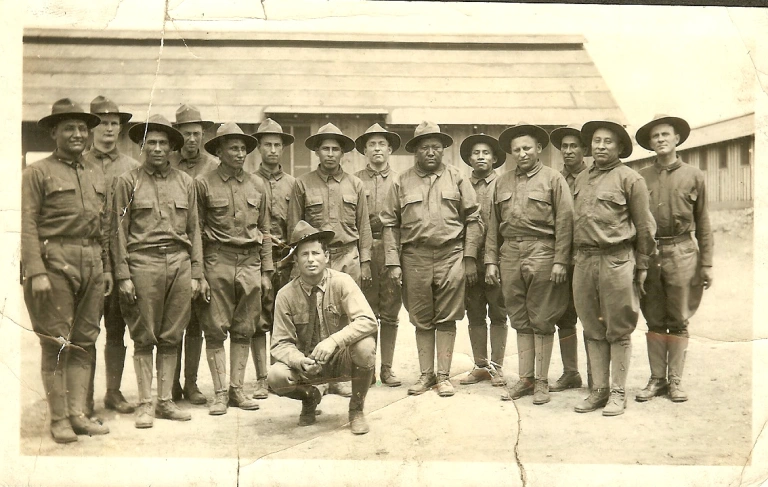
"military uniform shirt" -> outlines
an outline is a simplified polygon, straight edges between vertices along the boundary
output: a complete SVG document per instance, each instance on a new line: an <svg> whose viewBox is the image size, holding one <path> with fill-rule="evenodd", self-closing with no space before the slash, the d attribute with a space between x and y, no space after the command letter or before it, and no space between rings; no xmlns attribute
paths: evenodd
<svg viewBox="0 0 768 487"><path fill-rule="evenodd" d="M587 169L587 164L582 161L581 165L572 173L565 165L560 173L565 179L567 183L572 194L573 194L575 183L576 178L583 170Z"/></svg>
<svg viewBox="0 0 768 487"><path fill-rule="evenodd" d="M383 228L380 217L380 213L385 204L393 179L396 178L398 173L392 170L388 164L382 171L376 171L368 164L365 169L359 171L355 174L364 184L371 228L372 233L380 237Z"/></svg>
<svg viewBox="0 0 768 487"><path fill-rule="evenodd" d="M170 153L169 159L171 166L175 169L182 171L190 176L194 179L215 169L219 166L219 160L200 149L195 157L191 158L184 158L181 154L181 150Z"/></svg>
<svg viewBox="0 0 768 487"><path fill-rule="evenodd" d="M295 178L289 174L283 172L281 166L277 173L271 173L261 164L256 174L265 182L265 188L270 203L271 213L270 215L271 225L270 235L284 243L288 241L291 229L287 226L288 206L295 182Z"/></svg>
<svg viewBox="0 0 768 487"><path fill-rule="evenodd" d="M492 170L490 174L484 178L477 178L473 175L470 176L470 181L476 194L480 208L480 219L482 231L479 253L477 259L483 263L484 255L485 241L490 220L490 216L492 205L492 196L498 176L495 170Z"/></svg>

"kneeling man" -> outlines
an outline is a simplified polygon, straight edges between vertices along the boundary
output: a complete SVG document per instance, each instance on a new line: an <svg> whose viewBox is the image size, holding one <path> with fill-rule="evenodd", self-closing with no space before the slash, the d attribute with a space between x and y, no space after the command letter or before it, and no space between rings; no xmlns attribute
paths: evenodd
<svg viewBox="0 0 768 487"><path fill-rule="evenodd" d="M377 325L375 315L360 289L349 275L328 268L329 260L328 242L335 236L333 231L319 231L302 220L297 223L290 240L291 252L287 258L294 254L299 275L279 291L276 297L271 352L276 362L268 371L268 385L279 395L303 401L298 425L305 426L315 423L316 409L323 395L316 386L327 382L351 380L352 395L349 405L350 428L353 434L366 434L369 429L363 413L364 403L374 371L375 362Z"/></svg>

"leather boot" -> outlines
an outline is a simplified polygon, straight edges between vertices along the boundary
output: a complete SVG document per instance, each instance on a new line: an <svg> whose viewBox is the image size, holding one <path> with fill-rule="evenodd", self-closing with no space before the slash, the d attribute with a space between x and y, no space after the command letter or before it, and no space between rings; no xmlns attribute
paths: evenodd
<svg viewBox="0 0 768 487"><path fill-rule="evenodd" d="M519 380L512 387L508 386L502 394L501 399L504 401L514 400L534 393L535 342L533 334L524 334L518 332L517 337L519 376Z"/></svg>
<svg viewBox="0 0 768 487"><path fill-rule="evenodd" d="M491 385L495 387L506 386L506 380L502 371L504 360L509 327L505 323L498 325L492 322L489 329L490 336L491 352L490 372L491 376Z"/></svg>
<svg viewBox="0 0 768 487"><path fill-rule="evenodd" d="M392 370L392 366L396 341L399 326L382 323L380 330L381 369L380 374L381 383L389 387L399 387L402 383L397 377Z"/></svg>
<svg viewBox="0 0 768 487"><path fill-rule="evenodd" d="M187 421L191 420L191 413L181 410L172 399L172 391L174 375L177 361L175 349L172 353L162 353L159 350L156 359L157 364L158 382L158 400L155 409L155 415L159 418L177 421Z"/></svg>
<svg viewBox="0 0 768 487"><path fill-rule="evenodd" d="M254 399L268 399L268 389L266 380L268 371L267 366L267 345L266 334L259 334L252 337L251 342L251 351L256 372L257 381L256 388L252 397Z"/></svg>
<svg viewBox="0 0 768 487"><path fill-rule="evenodd" d="M688 400L687 394L681 389L680 384L683 374L689 338L685 336L673 335L667 335L667 347L669 354L668 364L669 372L669 393L670 399L674 402L684 402Z"/></svg>
<svg viewBox="0 0 768 487"><path fill-rule="evenodd" d="M649 401L656 396L666 394L669 385L666 378L667 368L667 348L666 335L652 332L646 332L647 350L651 374L649 381L646 387L636 395L636 401L641 402Z"/></svg>
<svg viewBox="0 0 768 487"><path fill-rule="evenodd" d="M308 426L316 423L317 407L320 403L323 395L318 388L312 385L299 385L293 390L283 396L302 401L302 409L299 418L298 426Z"/></svg>
<svg viewBox="0 0 768 487"><path fill-rule="evenodd" d="M182 357L184 349L183 342L184 338L183 336L177 347L176 352L176 366L174 372L173 378L172 393L172 401L181 401L183 398L183 389L180 382L180 377L182 366Z"/></svg>
<svg viewBox="0 0 768 487"><path fill-rule="evenodd" d="M89 350L90 369L87 392L85 402L84 414L89 418L94 417L95 408L94 395L94 390L95 374L97 363L96 346ZM100 420L97 421L101 424Z"/></svg>
<svg viewBox="0 0 768 487"><path fill-rule="evenodd" d="M78 440L76 435L72 428L68 415L66 387L65 366L57 366L54 371L41 370L42 379L48 405L50 417L50 431L54 441L61 444L74 442ZM43 349L43 355L47 351ZM45 356L43 360L45 363Z"/></svg>
<svg viewBox="0 0 768 487"><path fill-rule="evenodd" d="M349 405L349 419L351 432L357 435L369 433L369 427L365 418L364 409L365 399L370 386L370 382L374 372L374 368L365 368L357 366L353 363L351 367L352 381L351 379L352 395Z"/></svg>
<svg viewBox="0 0 768 487"><path fill-rule="evenodd" d="M246 396L243 391L243 387L245 371L247 364L250 347L250 343L242 343L230 342L230 377L229 398L228 405L232 407L238 407L244 410L259 410L259 405L257 401Z"/></svg>
<svg viewBox="0 0 768 487"><path fill-rule="evenodd" d="M418 357L421 375L417 381L406 391L410 395L420 395L432 388L438 382L434 372L435 352L435 330L424 330L416 329L415 333Z"/></svg>
<svg viewBox="0 0 768 487"><path fill-rule="evenodd" d="M603 416L615 416L623 414L625 410L627 401L625 390L626 379L628 375L631 355L631 339L627 337L610 345L611 363L611 394L608 402L602 412Z"/></svg>
<svg viewBox="0 0 768 487"><path fill-rule="evenodd" d="M590 358L589 347L586 346L587 342L587 338L585 333L583 333L583 340L585 344L585 350L587 365L587 379L588 389L592 390L593 387L592 368L590 364Z"/></svg>
<svg viewBox="0 0 768 487"><path fill-rule="evenodd" d="M135 427L141 429L153 427L154 416L151 391L153 376L153 366L152 353L147 354L134 354L133 358L138 387L138 393L139 403L136 409Z"/></svg>
<svg viewBox="0 0 768 487"><path fill-rule="evenodd" d="M455 323L439 324L435 332L437 358L437 392L440 397L449 397L454 395L455 391L450 379L450 374L456 334L455 327Z"/></svg>
<svg viewBox="0 0 768 487"><path fill-rule="evenodd" d="M86 401L89 390L89 383L92 369L91 354L83 350L72 349L67 364L66 380L67 388L67 400L70 423L73 431L78 435L104 435L109 433L108 427L90 419L86 414Z"/></svg>
<svg viewBox="0 0 768 487"><path fill-rule="evenodd" d="M554 340L554 335L534 335L535 357L535 383L533 405L540 405L548 403L550 399L548 381L548 373L552 352Z"/></svg>
<svg viewBox="0 0 768 487"><path fill-rule="evenodd" d="M207 403L206 397L202 394L197 385L197 379L202 350L203 340L203 336L187 336L184 345L185 350L184 365L184 372L185 382L183 390L183 395L192 405L203 405Z"/></svg>
<svg viewBox="0 0 768 487"><path fill-rule="evenodd" d="M475 365L473 369L467 376L460 380L460 385L470 385L491 379L488 360L487 345L488 338L487 325L484 323L471 325L468 328L469 337Z"/></svg>
<svg viewBox="0 0 768 487"><path fill-rule="evenodd" d="M207 361L211 372L212 380L214 387L214 396L213 401L209 408L209 415L225 415L227 411L228 399L226 369L226 353L224 347L213 349L206 348Z"/></svg>
<svg viewBox="0 0 768 487"><path fill-rule="evenodd" d="M561 357L563 365L563 373L559 379L550 388L550 392L560 392L569 389L582 387L582 380L578 370L578 342L575 328L560 328L558 331Z"/></svg>
<svg viewBox="0 0 768 487"><path fill-rule="evenodd" d="M107 344L105 347L104 356L105 360L107 389L104 399L104 405L106 409L114 410L122 414L132 414L135 410L135 406L127 401L122 394L120 390L126 354L126 347L121 344Z"/></svg>
<svg viewBox="0 0 768 487"><path fill-rule="evenodd" d="M604 340L599 341L595 340L585 340L585 344L587 349L589 358L588 362L594 382L590 390L590 395L574 407L575 411L581 413L592 412L606 405L610 396L609 377L611 350L610 344Z"/></svg>

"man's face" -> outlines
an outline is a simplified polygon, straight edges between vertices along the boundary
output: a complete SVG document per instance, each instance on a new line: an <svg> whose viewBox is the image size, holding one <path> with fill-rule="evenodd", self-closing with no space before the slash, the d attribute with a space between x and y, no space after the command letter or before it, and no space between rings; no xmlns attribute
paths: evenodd
<svg viewBox="0 0 768 487"><path fill-rule="evenodd" d="M329 262L329 256L328 252L324 251L320 242L316 240L302 243L298 246L295 252L295 256L298 266L300 274L304 279L312 280L323 273L327 267Z"/></svg>
<svg viewBox="0 0 768 487"><path fill-rule="evenodd" d="M669 124L659 124L652 127L649 134L651 149L655 151L657 155L666 155L671 153L679 143L680 137L676 132L673 126Z"/></svg>
<svg viewBox="0 0 768 487"><path fill-rule="evenodd" d="M623 150L623 146L619 141L618 136L611 130L604 128L599 128L593 133L591 144L591 149L592 155L596 163L603 164L609 164L617 160L621 151Z"/></svg>
<svg viewBox="0 0 768 487"><path fill-rule="evenodd" d="M242 169L247 154L245 141L239 138L227 138L222 141L216 151L221 163L234 170L238 170Z"/></svg>
<svg viewBox="0 0 768 487"><path fill-rule="evenodd" d="M277 135L264 135L259 137L259 142L258 149L263 163L270 167L274 167L279 164L284 148L282 138Z"/></svg>
<svg viewBox="0 0 768 487"><path fill-rule="evenodd" d="M511 155L517 166L521 171L526 172L530 171L535 165L539 158L542 148L541 144L532 136L528 135L524 135L514 138L511 142Z"/></svg>
<svg viewBox="0 0 768 487"><path fill-rule="evenodd" d="M89 131L87 125L84 121L76 119L65 119L58 123L51 131L51 137L55 140L58 150L70 155L77 156L83 152L88 136Z"/></svg>
<svg viewBox="0 0 768 487"><path fill-rule="evenodd" d="M320 161L320 165L326 173L333 173L339 168L343 154L343 152L339 142L334 139L323 139L315 152Z"/></svg>
<svg viewBox="0 0 768 487"><path fill-rule="evenodd" d="M483 176L490 173L497 159L490 145L485 143L478 143L474 145L470 154L470 164L476 174Z"/></svg>
<svg viewBox="0 0 768 487"><path fill-rule="evenodd" d="M581 164L584 157L585 147L583 146L579 137L571 135L567 135L562 139L560 148L565 166L571 168L578 168Z"/></svg>
<svg viewBox="0 0 768 487"><path fill-rule="evenodd" d="M381 135L372 135L367 139L364 150L365 155L367 159L371 164L379 166L388 162L390 154L393 152L387 139Z"/></svg>
<svg viewBox="0 0 768 487"><path fill-rule="evenodd" d="M436 137L428 137L420 141L416 149L416 161L418 166L425 172L432 172L438 168L442 162L444 147L442 141Z"/></svg>
<svg viewBox="0 0 768 487"><path fill-rule="evenodd" d="M148 131L146 137L142 151L145 156L145 160L151 167L158 168L164 166L167 161L167 157L170 151L170 144L168 136L166 133L157 131Z"/></svg>
<svg viewBox="0 0 768 487"><path fill-rule="evenodd" d="M93 128L94 143L97 143L101 145L110 145L116 143L121 127L119 115L113 114L102 114L98 116L101 118L101 123L97 126Z"/></svg>
<svg viewBox="0 0 768 487"><path fill-rule="evenodd" d="M187 123L189 124L184 124L178 127L178 129L181 133L184 139L183 149L190 153L196 153L199 149L201 144L203 133L202 125L197 123Z"/></svg>

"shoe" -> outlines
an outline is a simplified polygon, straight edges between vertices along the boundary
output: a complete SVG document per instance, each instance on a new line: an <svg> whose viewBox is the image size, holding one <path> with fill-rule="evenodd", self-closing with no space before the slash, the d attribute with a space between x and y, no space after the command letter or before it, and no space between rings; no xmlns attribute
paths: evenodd
<svg viewBox="0 0 768 487"><path fill-rule="evenodd" d="M136 410L135 427L138 429L144 429L153 427L154 416L153 412L152 403L142 403L137 406Z"/></svg>
<svg viewBox="0 0 768 487"><path fill-rule="evenodd" d="M229 387L229 393L228 406L233 407L238 407L244 410L259 410L259 405L257 401L253 399L247 397L243 392L242 388Z"/></svg>
<svg viewBox="0 0 768 487"><path fill-rule="evenodd" d="M348 398L352 396L351 386L349 380L344 382L334 382L329 384L328 390L328 394L335 394L344 397Z"/></svg>
<svg viewBox="0 0 768 487"><path fill-rule="evenodd" d="M369 432L369 428L363 411L356 410L354 411L349 411L349 417L350 429L352 433L356 435L360 435L365 434Z"/></svg>
<svg viewBox="0 0 768 487"><path fill-rule="evenodd" d="M547 380L542 380L538 379L535 381L533 403L535 405L542 405L550 402L549 388Z"/></svg>
<svg viewBox="0 0 768 487"><path fill-rule="evenodd" d="M475 365L475 367L469 372L467 376L460 380L460 385L470 385L478 383L484 381L488 381L492 379L492 376L487 367L482 367Z"/></svg>
<svg viewBox="0 0 768 487"><path fill-rule="evenodd" d="M532 395L534 392L534 383L533 378L528 378L522 377L515 385L510 388L506 388L501 397L503 401L515 400L528 395Z"/></svg>
<svg viewBox="0 0 768 487"><path fill-rule="evenodd" d="M206 397L202 394L198 387L196 383L192 383L186 382L183 391L183 395L191 404L196 405L205 405L207 401Z"/></svg>
<svg viewBox="0 0 768 487"><path fill-rule="evenodd" d="M298 426L308 426L314 424L316 421L316 416L318 415L317 408L322 399L322 394L315 386L306 386L307 390L300 391L303 397L302 400L302 408L299 419Z"/></svg>
<svg viewBox="0 0 768 487"><path fill-rule="evenodd" d="M221 391L216 393L215 393L212 404L209 407L209 415L217 416L218 415L223 415L227 413L229 399L227 391Z"/></svg>
<svg viewBox="0 0 768 487"><path fill-rule="evenodd" d="M681 389L680 384L680 380L674 377L669 384L669 396L671 401L676 403L688 401L688 397L686 393Z"/></svg>
<svg viewBox="0 0 768 487"><path fill-rule="evenodd" d="M127 401L122 394L120 390L107 390L104 399L104 403L105 409L114 410L122 414L132 414L135 410L135 406Z"/></svg>
<svg viewBox="0 0 768 487"><path fill-rule="evenodd" d="M69 418L65 418L57 421L52 421L50 427L50 431L54 441L60 444L64 444L78 441L77 436L72 427Z"/></svg>
<svg viewBox="0 0 768 487"><path fill-rule="evenodd" d="M413 384L407 391L408 395L418 395L422 394L426 392L437 384L437 377L433 374L422 374L415 384Z"/></svg>
<svg viewBox="0 0 768 487"><path fill-rule="evenodd" d="M181 410L172 400L166 401L158 400L155 410L156 417L176 421L187 421L191 420L191 415L189 412Z"/></svg>
<svg viewBox="0 0 768 487"><path fill-rule="evenodd" d="M391 387L398 387L402 385L402 383L391 369L392 368L382 366L380 373L380 379L382 384Z"/></svg>
<svg viewBox="0 0 768 487"><path fill-rule="evenodd" d="M602 413L603 416L615 416L623 414L625 410L627 401L626 395L624 390L616 389L611 390L610 397Z"/></svg>
<svg viewBox="0 0 768 487"><path fill-rule="evenodd" d="M489 370L491 377L491 385L494 387L499 387L506 386L507 382L505 376L504 378L503 369L499 366L494 366L492 364Z"/></svg>
<svg viewBox="0 0 768 487"><path fill-rule="evenodd" d="M448 376L446 375L441 375L437 377L437 390L438 396L443 397L450 397L454 395L455 391L453 386Z"/></svg>
<svg viewBox="0 0 768 487"><path fill-rule="evenodd" d="M268 389L266 379L258 379L256 385L256 389L251 397L254 399L268 399Z"/></svg>
<svg viewBox="0 0 768 487"><path fill-rule="evenodd" d="M651 400L653 397L665 394L670 386L666 379L651 377L645 388L636 394L635 400L638 402L645 402Z"/></svg>
<svg viewBox="0 0 768 487"><path fill-rule="evenodd" d="M565 390L581 388L582 386L582 380L580 374L577 372L564 372L561 376L554 384L549 387L549 392L561 392Z"/></svg>
<svg viewBox="0 0 768 487"><path fill-rule="evenodd" d="M97 435L105 435L109 433L109 429L108 427L94 421L84 415L80 416L72 416L69 418L72 429L75 434L92 436Z"/></svg>
<svg viewBox="0 0 768 487"><path fill-rule="evenodd" d="M610 396L610 391L606 388L597 388L592 390L587 398L575 406L574 410L579 413L592 412L606 405Z"/></svg>

